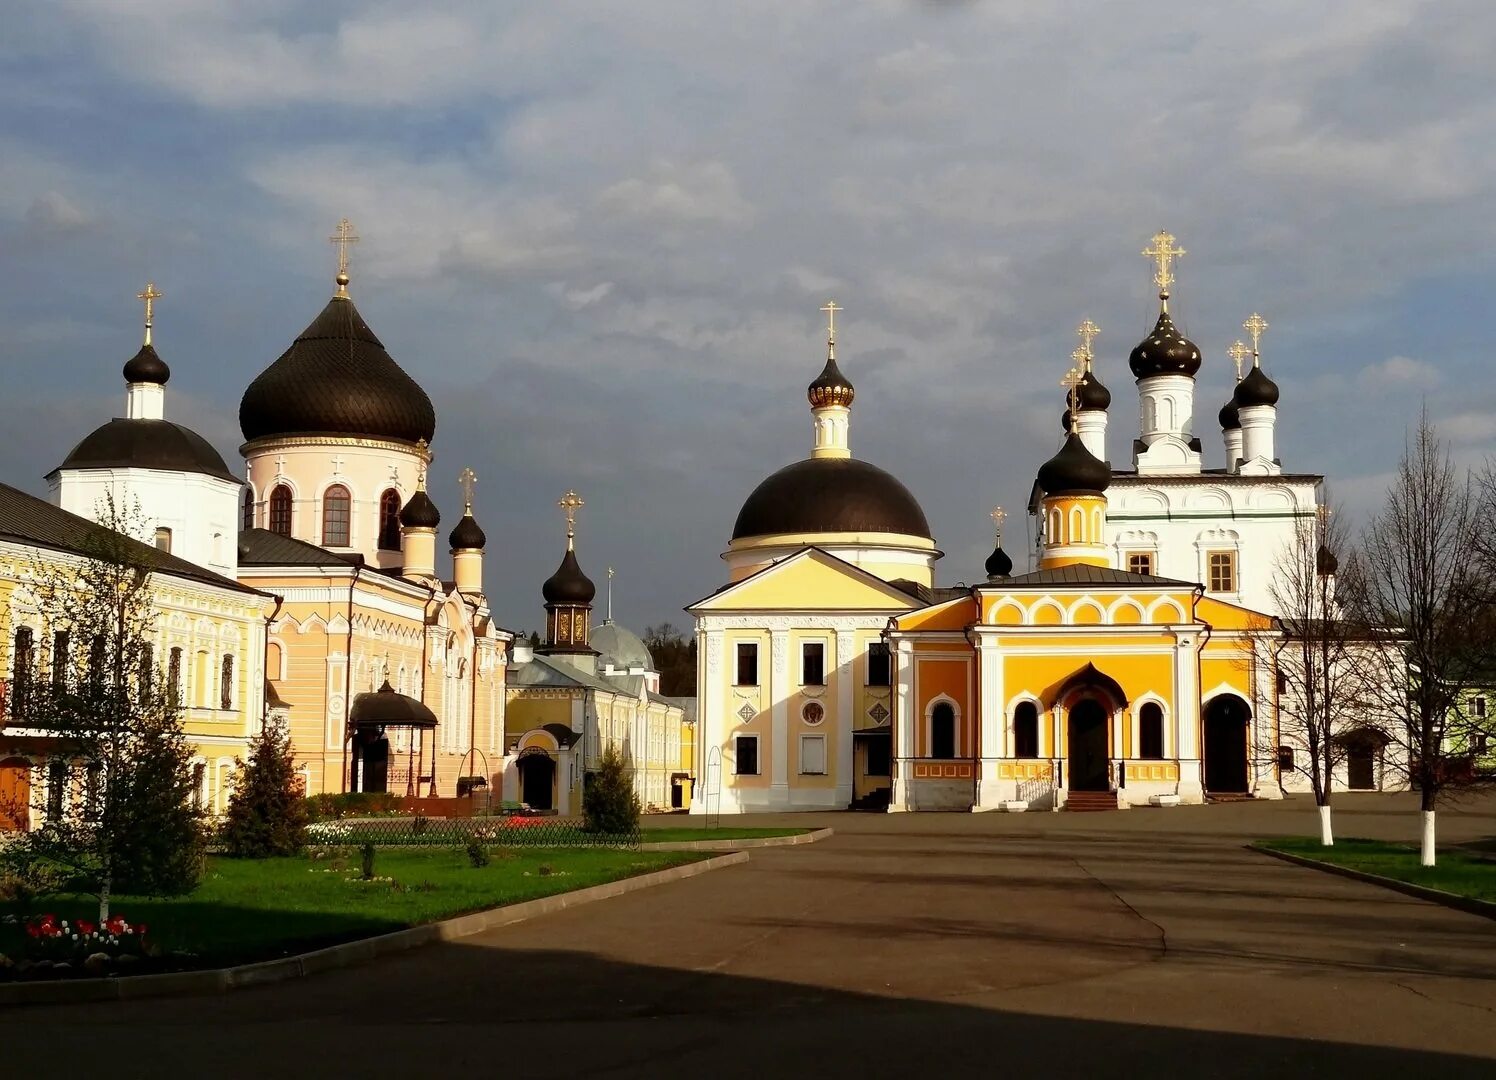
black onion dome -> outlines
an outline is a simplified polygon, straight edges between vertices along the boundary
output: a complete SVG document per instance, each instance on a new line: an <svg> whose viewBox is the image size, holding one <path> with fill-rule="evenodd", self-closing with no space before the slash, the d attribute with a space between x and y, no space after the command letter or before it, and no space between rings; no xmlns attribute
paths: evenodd
<svg viewBox="0 0 1496 1080"><path fill-rule="evenodd" d="M136 468L197 473L237 483L239 479L228 468L220 454L199 434L181 425L165 420L116 418L97 428L77 444L58 468L63 469L112 468Z"/></svg>
<svg viewBox="0 0 1496 1080"><path fill-rule="evenodd" d="M1161 311L1153 330L1147 338L1131 351L1129 365L1136 379L1165 374L1181 374L1193 377L1202 365L1198 348L1178 331L1167 312Z"/></svg>
<svg viewBox="0 0 1496 1080"><path fill-rule="evenodd" d="M1230 400L1222 406L1218 414L1218 419L1222 430L1235 430L1241 427L1238 410L1234 400Z"/></svg>
<svg viewBox="0 0 1496 1080"><path fill-rule="evenodd" d="M1334 576L1338 570L1338 559L1328 546L1321 544L1316 553L1316 570L1319 575L1325 577Z"/></svg>
<svg viewBox="0 0 1496 1080"><path fill-rule="evenodd" d="M1087 370L1076 388L1081 410L1097 410L1104 411L1109 408L1112 398L1108 389L1102 384L1093 371Z"/></svg>
<svg viewBox="0 0 1496 1080"><path fill-rule="evenodd" d="M542 586L542 595L547 604L558 605L589 605L596 594L596 587L580 568L574 551L569 547L558 569Z"/></svg>
<svg viewBox="0 0 1496 1080"><path fill-rule="evenodd" d="M1072 494L1098 494L1105 491L1111 479L1110 467L1089 452L1076 434L1072 433L1066 439L1061 449L1038 469L1038 483L1047 495Z"/></svg>
<svg viewBox="0 0 1496 1080"><path fill-rule="evenodd" d="M471 549L483 549L486 545L486 535L470 513L465 514L451 532L449 536L450 547L454 550Z"/></svg>
<svg viewBox="0 0 1496 1080"><path fill-rule="evenodd" d="M401 525L408 528L437 528L440 523L440 513L425 490L417 490L401 509L398 518Z"/></svg>
<svg viewBox="0 0 1496 1080"><path fill-rule="evenodd" d="M1067 408L1062 414L1061 419L1062 429L1066 432L1071 431L1073 422L1071 410Z"/></svg>
<svg viewBox="0 0 1496 1080"><path fill-rule="evenodd" d="M169 380L170 374L169 368L151 344L146 344L123 366L123 377L127 383L145 383L164 384Z"/></svg>
<svg viewBox="0 0 1496 1080"><path fill-rule="evenodd" d="M742 505L733 530L732 539L791 533L891 533L933 539L924 512L911 492L892 475L868 463L852 458L809 458L784 467L761 482Z"/></svg>
<svg viewBox="0 0 1496 1080"><path fill-rule="evenodd" d="M850 406L855 398L855 389L842 373L837 365L834 357L829 357L821 374L807 387L807 396L812 407L816 408L833 405Z"/></svg>
<svg viewBox="0 0 1496 1080"><path fill-rule="evenodd" d="M1238 385L1235 392L1234 403L1238 408L1257 406L1273 406L1277 404L1280 394L1278 386L1268 377L1259 366L1254 366Z"/></svg>
<svg viewBox="0 0 1496 1080"><path fill-rule="evenodd" d="M393 439L410 443L433 440L435 425L434 407L421 387L393 360L348 298L334 298L283 354L251 383L240 403L240 426L246 440L289 434L341 434Z"/></svg>
<svg viewBox="0 0 1496 1080"><path fill-rule="evenodd" d="M988 579L1005 578L1011 575L1013 564L1011 559L999 544L989 556L984 564Z"/></svg>

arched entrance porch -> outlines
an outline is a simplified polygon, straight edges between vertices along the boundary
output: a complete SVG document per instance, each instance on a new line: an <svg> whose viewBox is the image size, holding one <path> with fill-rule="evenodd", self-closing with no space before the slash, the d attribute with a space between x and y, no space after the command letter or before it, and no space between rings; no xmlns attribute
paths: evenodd
<svg viewBox="0 0 1496 1080"><path fill-rule="evenodd" d="M549 752L539 747L531 747L522 752L516 764L519 775L522 801L532 810L551 810L555 808L555 792L556 762Z"/></svg>
<svg viewBox="0 0 1496 1080"><path fill-rule="evenodd" d="M1108 792L1113 786L1110 765L1112 742L1113 716L1127 706L1126 695L1115 679L1096 668L1094 664L1089 664L1067 679L1057 698L1066 718L1066 743L1065 788L1075 792Z"/></svg>
<svg viewBox="0 0 1496 1080"><path fill-rule="evenodd" d="M1204 781L1206 793L1243 794L1249 792L1248 763L1248 725L1251 715L1250 706L1241 698L1232 694L1222 694L1212 699L1206 707L1203 723Z"/></svg>

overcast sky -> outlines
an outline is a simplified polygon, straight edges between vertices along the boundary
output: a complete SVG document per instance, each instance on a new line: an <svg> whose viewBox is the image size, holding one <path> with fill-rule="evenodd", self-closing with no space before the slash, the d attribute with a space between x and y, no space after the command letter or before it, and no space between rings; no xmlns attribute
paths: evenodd
<svg viewBox="0 0 1496 1080"><path fill-rule="evenodd" d="M1212 466L1222 462L1215 412L1230 390L1228 348L1248 312L1266 315L1265 366L1283 388L1277 444L1286 469L1324 472L1352 511L1374 506L1422 400L1463 457L1480 458L1496 441L1487 311L1496 251L1496 8L1486 0L1259 0L1250 4L822 0L394 3L57 0L6 7L0 43L0 423L6 433L0 478L34 492L79 437L124 407L118 367L138 346L139 288L158 283L157 346L173 369L167 416L197 428L238 464L238 396L326 303L335 262L325 238L342 214L358 226L352 291L366 320L437 405L433 495L451 524L464 465L479 473L478 515L490 538L487 586L500 622L519 629L541 625L539 586L562 556L561 492L582 492L578 555L595 581L616 566L616 617L635 628L669 618L723 581L722 551L740 503L762 476L808 452L812 432L803 390L824 362L822 303L841 303L839 358L858 391L850 432L854 453L895 473L920 497L942 549L941 583L980 578L994 502L1020 509L1036 468L1055 448L1074 325L1087 316L1100 324L1098 371L1113 392L1109 453L1125 465L1138 415L1126 359L1157 311L1143 245L1161 227L1185 246L1172 310L1203 353L1195 427Z"/></svg>

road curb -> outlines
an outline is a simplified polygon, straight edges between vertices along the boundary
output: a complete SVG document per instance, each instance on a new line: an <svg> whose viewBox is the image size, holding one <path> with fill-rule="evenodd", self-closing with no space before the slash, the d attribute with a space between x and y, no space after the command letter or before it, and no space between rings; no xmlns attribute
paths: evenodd
<svg viewBox="0 0 1496 1080"><path fill-rule="evenodd" d="M1439 904L1460 911L1496 920L1496 904L1398 880L1279 851L1250 843L1247 849L1293 864L1384 887L1415 898Z"/></svg>
<svg viewBox="0 0 1496 1080"><path fill-rule="evenodd" d="M653 851L734 851L751 849L801 845L817 842L834 835L834 829L827 827L804 833L784 836L715 840L668 842L654 844L646 842L640 843L643 849Z"/></svg>
<svg viewBox="0 0 1496 1080"><path fill-rule="evenodd" d="M570 908L689 878L749 861L747 852L736 852L570 892L493 908L275 960L210 970L108 978L0 984L0 1005L78 1003L215 993L279 982L361 964L377 958L440 941L450 941Z"/></svg>

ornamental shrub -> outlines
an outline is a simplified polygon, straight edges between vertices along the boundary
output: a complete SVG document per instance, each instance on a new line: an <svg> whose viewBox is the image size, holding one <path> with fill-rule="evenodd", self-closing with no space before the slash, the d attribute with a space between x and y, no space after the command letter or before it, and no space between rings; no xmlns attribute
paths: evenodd
<svg viewBox="0 0 1496 1080"><path fill-rule="evenodd" d="M583 808L586 828L590 831L608 834L628 834L638 828L641 804L633 786L632 771L628 760L611 744L604 752L584 791Z"/></svg>
<svg viewBox="0 0 1496 1080"><path fill-rule="evenodd" d="M305 847L307 818L299 777L295 774L293 749L283 720L272 718L252 741L249 762L242 762L221 835L226 854L237 857L258 858L295 855Z"/></svg>

